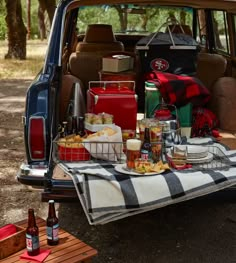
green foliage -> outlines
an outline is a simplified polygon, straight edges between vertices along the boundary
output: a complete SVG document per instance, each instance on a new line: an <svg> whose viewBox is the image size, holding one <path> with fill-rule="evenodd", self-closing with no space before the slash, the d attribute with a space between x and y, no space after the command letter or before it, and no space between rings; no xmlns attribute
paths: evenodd
<svg viewBox="0 0 236 263"><path fill-rule="evenodd" d="M7 30L6 26L5 17L6 15L4 2L1 1L0 4L0 40L4 40L6 35Z"/></svg>
<svg viewBox="0 0 236 263"><path fill-rule="evenodd" d="M31 34L32 38L37 38L39 37L38 20L37 11L38 13L38 0L31 0ZM5 20L6 12L5 1L0 1L0 39L5 39L7 32L6 22ZM27 27L27 5L26 7L27 2L26 0L22 0L21 2L22 6L22 15L25 26Z"/></svg>
<svg viewBox="0 0 236 263"><path fill-rule="evenodd" d="M38 13L38 0L31 0L31 8L30 13L31 11L31 18L30 16L31 22L30 32L31 38L39 38L38 18L37 11ZM23 0L22 3L22 15L25 26L27 27L27 9L26 2L28 1Z"/></svg>
<svg viewBox="0 0 236 263"><path fill-rule="evenodd" d="M0 19L0 40L4 40L5 39L7 30L5 20L5 16L2 16L1 14Z"/></svg>
<svg viewBox="0 0 236 263"><path fill-rule="evenodd" d="M119 20L117 11L113 8L110 8L107 10L103 8L97 6L97 7L86 8L82 8L79 14L78 24L77 24L80 33L85 32L86 29L88 24L98 24L96 23L105 24L110 24L112 23L114 31L116 32L120 30Z"/></svg>
<svg viewBox="0 0 236 263"><path fill-rule="evenodd" d="M191 26L192 24L192 9L176 8L172 7L172 8L153 6L155 7L146 7L145 10L147 11L142 14L136 12L130 13L128 12L126 28L126 32L155 32L158 30L165 31L166 25L162 27L166 22L169 16L176 17L177 21L181 21L181 12L184 13L185 23ZM94 7L85 7L81 8L79 12L79 16L77 26L79 30L79 33L83 33L86 29L88 24L102 23L107 24L111 24L114 32L122 32L118 10L114 7L100 6L96 6ZM123 14L124 16L125 10Z"/></svg>
<svg viewBox="0 0 236 263"><path fill-rule="evenodd" d="M126 27L126 32L155 32L160 29L160 25L164 24L166 20L170 13L176 17L176 19L180 21L180 13L181 9L177 8L164 8L160 7L157 12L157 7L150 7L146 9L146 14L128 14L128 19ZM122 32L121 24L118 12L114 7L102 6L94 6L96 7L85 8L81 8L77 25L80 33L85 32L88 24L99 23L112 24L114 32ZM38 17L37 13L38 11L38 0L31 0L31 38L39 38ZM5 19L6 13L5 5L5 1L0 1L0 39L5 39L6 33L7 31ZM22 0L22 14L25 25L27 27L27 0ZM190 25L192 24L191 10L186 9L186 23Z"/></svg>

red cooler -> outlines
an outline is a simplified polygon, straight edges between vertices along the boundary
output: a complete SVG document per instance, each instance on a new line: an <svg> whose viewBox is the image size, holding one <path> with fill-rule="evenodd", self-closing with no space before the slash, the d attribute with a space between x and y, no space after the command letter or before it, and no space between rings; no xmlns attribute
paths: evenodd
<svg viewBox="0 0 236 263"><path fill-rule="evenodd" d="M87 92L87 112L98 114L103 112L111 114L114 116L114 123L119 126L123 129L127 129L136 130L137 112L137 96L135 93L135 82L131 81L95 81L91 81L89 84L89 89Z"/></svg>

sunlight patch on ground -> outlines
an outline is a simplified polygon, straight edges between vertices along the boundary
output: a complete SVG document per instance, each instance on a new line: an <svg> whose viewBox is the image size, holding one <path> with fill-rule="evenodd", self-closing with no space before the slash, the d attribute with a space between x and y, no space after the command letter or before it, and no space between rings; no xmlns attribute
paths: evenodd
<svg viewBox="0 0 236 263"><path fill-rule="evenodd" d="M0 41L0 79L11 79L15 78L28 79L34 78L38 73L43 66L47 45L47 41L31 40L32 41L27 41L27 58L26 60L4 59L4 57L8 50L7 41Z"/></svg>
<svg viewBox="0 0 236 263"><path fill-rule="evenodd" d="M25 101L25 97L24 96L20 97L16 96L18 97L14 96L9 96L6 98L0 98L0 103L7 102L24 102Z"/></svg>
<svg viewBox="0 0 236 263"><path fill-rule="evenodd" d="M24 107L25 105L24 101L19 98L19 102L17 99L11 100L6 101L8 102L4 102L4 101L0 99L0 111L10 113L22 113L24 111ZM12 107L12 103L10 102L14 102L16 103L14 107Z"/></svg>
<svg viewBox="0 0 236 263"><path fill-rule="evenodd" d="M12 102L10 103L15 102L23 102L25 101L25 97L24 96L18 97L20 96L8 96L4 98L0 98L0 103L8 102Z"/></svg>

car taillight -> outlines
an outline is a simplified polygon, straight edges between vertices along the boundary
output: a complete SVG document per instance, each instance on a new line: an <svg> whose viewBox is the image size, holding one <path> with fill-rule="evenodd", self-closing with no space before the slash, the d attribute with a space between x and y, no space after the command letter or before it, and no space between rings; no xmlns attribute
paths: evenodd
<svg viewBox="0 0 236 263"><path fill-rule="evenodd" d="M28 134L29 149L30 155L32 160L41 160L45 159L46 136L45 133L45 119L42 117L39 116L35 117L31 117L29 121L29 136Z"/></svg>

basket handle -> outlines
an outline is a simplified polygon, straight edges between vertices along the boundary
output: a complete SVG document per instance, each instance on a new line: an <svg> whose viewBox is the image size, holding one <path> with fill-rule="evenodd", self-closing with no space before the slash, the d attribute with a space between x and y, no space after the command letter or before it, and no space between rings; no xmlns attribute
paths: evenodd
<svg viewBox="0 0 236 263"><path fill-rule="evenodd" d="M174 19L170 17L169 16L166 20L166 22L161 25L158 29L153 35L143 48L144 49L148 49L149 47L149 45L152 41L157 35L160 31L160 29L167 26L169 35L170 37L170 39L174 47L176 46L174 42L173 36L172 35L172 31L170 29L170 24L171 26L174 22L175 25L179 25L181 29L182 32L185 33L183 29L183 28L179 22L176 18ZM173 29L174 31L174 28Z"/></svg>

